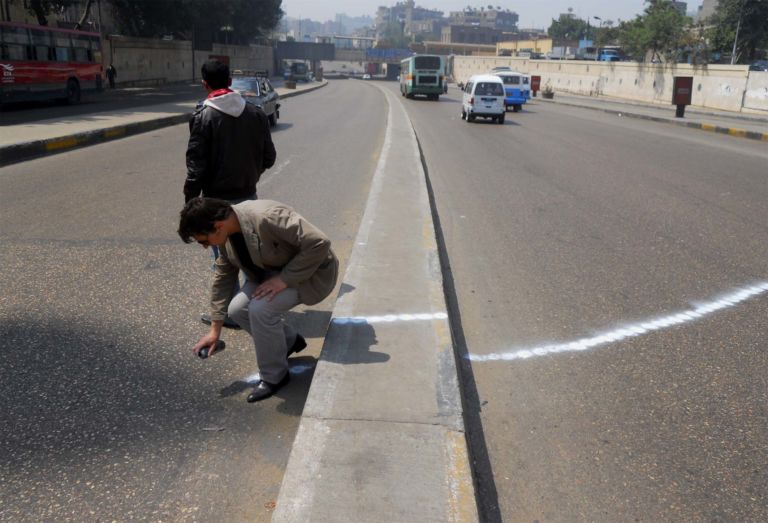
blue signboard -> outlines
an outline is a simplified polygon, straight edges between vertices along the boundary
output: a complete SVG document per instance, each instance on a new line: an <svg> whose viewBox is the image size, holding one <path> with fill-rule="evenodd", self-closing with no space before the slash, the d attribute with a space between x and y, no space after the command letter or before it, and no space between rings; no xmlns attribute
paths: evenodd
<svg viewBox="0 0 768 523"><path fill-rule="evenodd" d="M399 61L412 55L414 53L408 49L386 49L368 48L366 51L366 58L373 60L388 60Z"/></svg>

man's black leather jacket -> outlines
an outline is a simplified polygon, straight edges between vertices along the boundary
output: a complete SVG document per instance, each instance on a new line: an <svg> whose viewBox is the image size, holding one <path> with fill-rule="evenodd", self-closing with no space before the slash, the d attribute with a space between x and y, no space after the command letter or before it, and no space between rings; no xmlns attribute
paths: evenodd
<svg viewBox="0 0 768 523"><path fill-rule="evenodd" d="M195 111L190 122L190 136L186 155L187 171L184 193L186 202L200 195L228 200L240 200L255 196L257 183L261 174L275 163L276 153L269 129L267 117L261 109L244 101L239 93L230 93L210 99Z"/></svg>

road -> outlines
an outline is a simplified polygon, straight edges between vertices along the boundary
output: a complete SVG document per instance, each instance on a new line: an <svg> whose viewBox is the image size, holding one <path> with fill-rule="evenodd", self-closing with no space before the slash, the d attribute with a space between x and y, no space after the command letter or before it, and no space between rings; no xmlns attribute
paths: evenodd
<svg viewBox="0 0 768 523"><path fill-rule="evenodd" d="M471 444L479 483L479 504L485 521L765 521L768 517L768 405L766 335L768 331L768 299L762 294L696 317L680 318L676 325L648 324L648 320L666 318L768 278L768 219L765 144L550 104L532 103L520 114L509 113L505 126L460 121L457 90L437 102L404 99L424 153L450 267L447 279L459 352L476 358L463 366ZM645 333L619 331L645 323Z"/></svg>
<svg viewBox="0 0 768 523"><path fill-rule="evenodd" d="M552 104L532 103L521 113L508 113L505 125L461 122L455 89L438 102L403 99L419 139L434 198L453 330L462 365L467 425L483 521L763 521L768 519L768 357L764 349L768 322L768 295L761 286L750 295L731 293L767 281L766 147L762 143ZM228 333L226 352L201 363L188 350L204 329L196 319L205 309L209 259L202 249L181 243L174 231L179 206L186 128L179 126L8 167L0 175L1 256L0 332L5 348L0 405L0 444L4 449L0 520L95 520L268 521L334 300L289 316L311 341L309 351L294 359L292 386L261 405L245 404L244 380L254 371L253 354L244 333ZM289 202L329 234L346 265L384 135L385 101L380 89L398 90L392 82L335 81L319 91L286 100L275 137L279 162L260 182L259 196Z"/></svg>
<svg viewBox="0 0 768 523"><path fill-rule="evenodd" d="M200 246L183 244L175 232L181 206L187 127L182 125L7 167L0 174L1 255L0 335L4 349L0 406L0 445L4 449L2 462L0 520L7 521L161 521L269 521L335 297L290 314L289 319L307 337L310 347L292 360L292 384L261 404L246 404L246 380L255 370L255 357L246 333L226 332L227 350L203 362L190 349L205 329L197 318L206 311L211 258ZM285 100L274 139L278 153L277 164L260 180L259 196L289 203L331 236L344 270L357 230L383 138L385 112L380 93L349 82L339 82L314 93ZM345 125L337 125L351 102L360 111L345 115Z"/></svg>

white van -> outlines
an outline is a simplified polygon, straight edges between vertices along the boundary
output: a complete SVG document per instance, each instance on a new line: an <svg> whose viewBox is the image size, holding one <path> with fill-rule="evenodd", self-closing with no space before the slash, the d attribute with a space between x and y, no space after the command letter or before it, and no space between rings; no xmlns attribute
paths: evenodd
<svg viewBox="0 0 768 523"><path fill-rule="evenodd" d="M474 121L476 117L490 118L503 125L506 111L504 84L499 76L487 75L474 75L467 82L464 87L462 103L461 117L468 122Z"/></svg>

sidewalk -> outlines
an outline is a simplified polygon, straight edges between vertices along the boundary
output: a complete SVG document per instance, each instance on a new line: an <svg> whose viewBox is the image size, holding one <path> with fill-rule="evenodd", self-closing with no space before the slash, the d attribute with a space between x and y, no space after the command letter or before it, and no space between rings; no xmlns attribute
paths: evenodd
<svg viewBox="0 0 768 523"><path fill-rule="evenodd" d="M686 107L684 118L675 118L675 105L657 105L605 97L589 97L566 93L556 92L554 99L548 100L540 95L530 101L553 103L597 110L626 117L644 119L724 134L732 136L764 141L768 142L768 115L751 114L692 107Z"/></svg>
<svg viewBox="0 0 768 523"><path fill-rule="evenodd" d="M99 143L164 127L187 122L196 104L194 101L150 105L138 108L119 109L69 117L56 118L0 128L0 166L6 165ZM328 84L324 81L313 84L297 84L296 90L278 86L276 90L281 100L318 89Z"/></svg>

